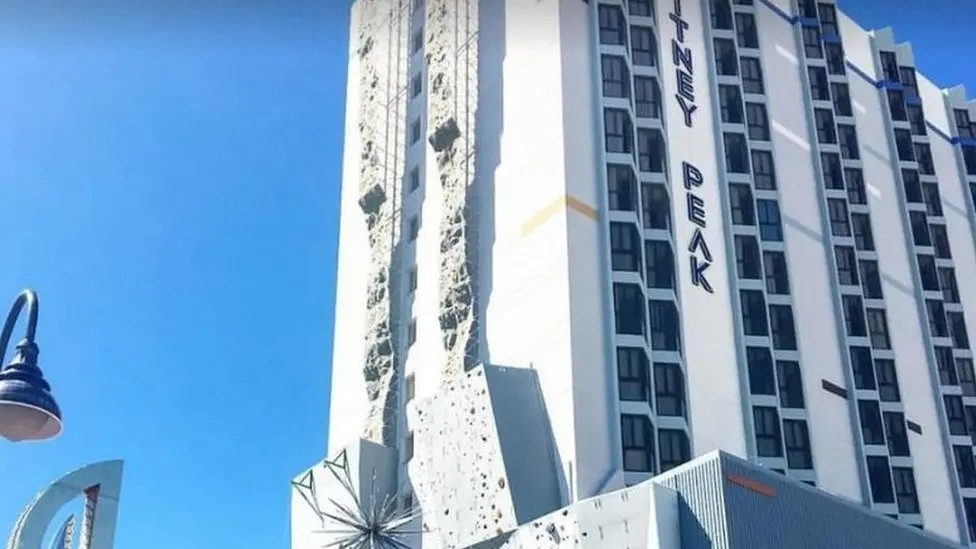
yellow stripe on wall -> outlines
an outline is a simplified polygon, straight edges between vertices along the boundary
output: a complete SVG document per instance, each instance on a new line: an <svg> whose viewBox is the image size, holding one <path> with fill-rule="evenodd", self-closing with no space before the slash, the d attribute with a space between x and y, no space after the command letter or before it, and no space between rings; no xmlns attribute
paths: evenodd
<svg viewBox="0 0 976 549"><path fill-rule="evenodd" d="M573 210L595 221L598 219L598 214L595 208L578 199L567 195L558 198L532 215L522 226L521 231L523 237L527 236L543 225L549 220L556 215L567 209Z"/></svg>

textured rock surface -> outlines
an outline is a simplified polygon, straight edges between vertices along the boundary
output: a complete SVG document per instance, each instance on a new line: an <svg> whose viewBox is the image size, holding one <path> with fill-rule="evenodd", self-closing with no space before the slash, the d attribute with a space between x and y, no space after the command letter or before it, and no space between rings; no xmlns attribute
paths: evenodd
<svg viewBox="0 0 976 549"><path fill-rule="evenodd" d="M535 372L531 370L485 366L476 368L445 386L434 396L417 403L414 427L414 457L409 466L411 481L422 509L425 527L431 531L425 538L425 545L449 548L466 547L489 540L514 529L521 523L559 508L561 504L556 468Z"/></svg>
<svg viewBox="0 0 976 549"><path fill-rule="evenodd" d="M403 124L402 120L403 104L399 90L405 85L406 27L398 18L390 15L395 3L388 0L359 0L360 19L357 54L359 58L361 99L359 115L359 126L361 150L359 177L359 203L367 224L370 249L370 264L366 319L366 349L363 370L370 406L363 435L369 440L390 445L395 444L397 366L395 350L396 318L391 302L394 245L399 233L399 223L396 205L398 183L402 176Z"/></svg>
<svg viewBox="0 0 976 549"><path fill-rule="evenodd" d="M443 206L439 229L440 237L440 295L439 318L443 344L447 355L442 378L447 383L478 361L475 312L474 263L471 251L473 222L469 205L474 178L475 120L478 62L477 56L478 0L428 0L427 22L428 108L429 143L436 154L439 180L443 190Z"/></svg>

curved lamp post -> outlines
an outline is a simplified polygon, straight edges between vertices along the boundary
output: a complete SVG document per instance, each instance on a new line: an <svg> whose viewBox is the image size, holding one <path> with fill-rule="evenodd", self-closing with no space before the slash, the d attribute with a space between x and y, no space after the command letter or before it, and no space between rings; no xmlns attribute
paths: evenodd
<svg viewBox="0 0 976 549"><path fill-rule="evenodd" d="M62 429L61 412L50 391L50 387L37 365L39 350L34 340L38 313L38 302L36 292L28 289L21 293L12 306L0 335L0 363L5 356L11 335L20 314L26 306L28 318L25 337L16 345L15 354L10 363L0 369L0 436L14 442L43 440L57 436Z"/></svg>

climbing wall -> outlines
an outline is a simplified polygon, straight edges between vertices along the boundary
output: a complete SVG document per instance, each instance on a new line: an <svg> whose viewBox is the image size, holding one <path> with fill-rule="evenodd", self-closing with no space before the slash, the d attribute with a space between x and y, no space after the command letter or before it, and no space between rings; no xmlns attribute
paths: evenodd
<svg viewBox="0 0 976 549"><path fill-rule="evenodd" d="M473 253L476 242L473 196L475 157L475 113L477 104L478 40L478 0L428 0L426 32L427 36L428 113L429 143L436 157L438 179L443 193L442 215L439 226L440 246L440 284L439 317L442 339L447 357L443 367L443 380L447 383L475 364L478 358L475 311L476 292Z"/></svg>
<svg viewBox="0 0 976 549"><path fill-rule="evenodd" d="M397 367L396 340L398 333L396 310L391 306L392 281L395 272L396 246L400 234L399 187L403 176L404 126L408 25L406 0L359 0L358 54L360 70L360 92L359 130L360 136L359 203L367 225L370 250L366 312L366 346L364 370L369 406L364 435L368 440L390 445L395 444Z"/></svg>

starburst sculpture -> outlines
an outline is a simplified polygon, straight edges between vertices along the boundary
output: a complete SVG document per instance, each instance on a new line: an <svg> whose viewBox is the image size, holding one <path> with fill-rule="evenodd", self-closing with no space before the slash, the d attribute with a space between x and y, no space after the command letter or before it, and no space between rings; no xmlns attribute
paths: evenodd
<svg viewBox="0 0 976 549"><path fill-rule="evenodd" d="M345 452L341 452L336 460L324 460L323 465L336 480L350 500L351 504L344 504L333 498L327 498L333 509L322 509L319 504L313 470L309 470L301 479L292 482L293 486L320 519L322 527L318 532L335 538L323 547L343 549L412 549L404 540L408 536L420 534L421 530L410 530L406 527L421 514L416 508L397 510L398 496L401 490L380 496L377 492L376 470L372 472L369 498L361 498L354 486Z"/></svg>

